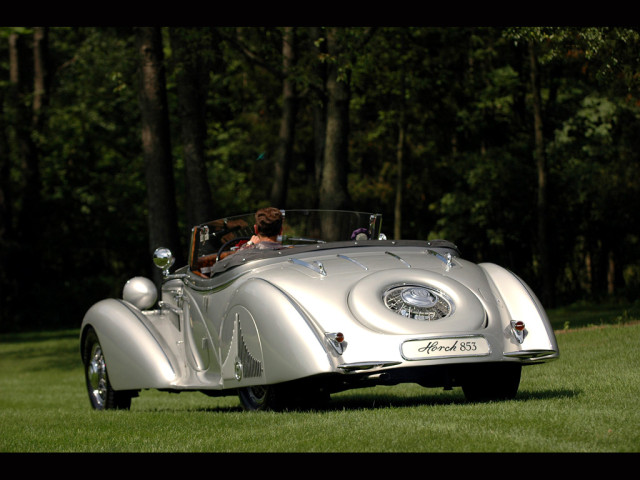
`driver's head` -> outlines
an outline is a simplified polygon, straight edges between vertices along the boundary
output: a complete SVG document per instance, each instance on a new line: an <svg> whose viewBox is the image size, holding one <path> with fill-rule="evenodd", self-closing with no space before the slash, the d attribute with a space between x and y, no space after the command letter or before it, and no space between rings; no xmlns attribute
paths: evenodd
<svg viewBox="0 0 640 480"><path fill-rule="evenodd" d="M267 237L274 237L280 234L282 229L282 214L280 210L274 207L266 207L258 210L255 215L255 222L257 233Z"/></svg>

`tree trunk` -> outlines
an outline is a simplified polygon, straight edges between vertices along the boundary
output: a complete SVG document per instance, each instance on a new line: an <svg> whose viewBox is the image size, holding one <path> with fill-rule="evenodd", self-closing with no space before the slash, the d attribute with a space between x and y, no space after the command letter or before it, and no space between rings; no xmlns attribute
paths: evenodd
<svg viewBox="0 0 640 480"><path fill-rule="evenodd" d="M21 53L22 49L19 34L11 33L8 38L9 60L9 82L6 95L3 95L2 130L2 150L0 154L0 202L2 223L0 227L1 234L0 240L10 241L14 233L12 200L13 190L10 180L11 162L20 161L20 152L24 149L23 145L25 141L23 130L20 123L24 121L20 100L23 87L21 71ZM2 265L3 271L10 271L12 256L8 255L3 258L7 263Z"/></svg>
<svg viewBox="0 0 640 480"><path fill-rule="evenodd" d="M347 184L348 141L349 119L349 102L350 90L347 75L341 71L338 62L332 62L328 67L327 84L328 103L327 109L326 138L321 187L320 192L319 205L321 209L341 209L349 207L349 197ZM338 33L336 28L329 28L327 32L327 44L328 54L334 59L339 56L339 48Z"/></svg>
<svg viewBox="0 0 640 480"><path fill-rule="evenodd" d="M616 280L616 265L614 253L613 251L609 251L608 254L607 282L607 292L610 298L615 294Z"/></svg>
<svg viewBox="0 0 640 480"><path fill-rule="evenodd" d="M41 133L44 125L45 108L48 102L48 28L38 27L34 29L33 42L33 94L31 132ZM38 238L38 228L36 220L41 215L41 196L42 184L40 168L39 149L35 142L30 141L30 148L27 156L24 170L25 180L25 189L23 197L22 228L25 235L31 240Z"/></svg>
<svg viewBox="0 0 640 480"><path fill-rule="evenodd" d="M529 42L530 83L533 102L534 136L534 156L536 164L538 193L537 198L537 212L538 248L540 257L541 279L541 295L543 303L548 307L553 305L553 286L547 222L547 212L548 208L547 201L547 174L543 126L542 103L540 89L540 80L534 42Z"/></svg>
<svg viewBox="0 0 640 480"><path fill-rule="evenodd" d="M297 102L295 86L291 74L291 70L294 65L296 57L295 46L295 28L288 27L284 29L282 54L283 58L283 103L279 137L279 143L274 166L274 179L271 194L271 204L280 208L285 208L287 199L289 170L292 162Z"/></svg>
<svg viewBox="0 0 640 480"><path fill-rule="evenodd" d="M136 37L140 64L140 100L142 131L142 143L147 187L149 239L150 252L161 246L170 248L178 258L179 244L177 229L177 212L171 151L169 126L161 32L158 27L141 27L136 29ZM160 279L158 273L156 280Z"/></svg>
<svg viewBox="0 0 640 480"><path fill-rule="evenodd" d="M185 175L186 213L187 223L189 227L214 219L214 209L207 171L205 149L206 123L206 85L209 70L206 65L203 55L194 55L193 50L197 48L198 44L189 41L184 29L176 27L170 27L170 37L176 68L178 72L177 86L178 96L178 116L180 120Z"/></svg>
<svg viewBox="0 0 640 480"><path fill-rule="evenodd" d="M44 27L36 27L34 30L34 43L33 47L34 53L34 97L32 110L33 112L33 126L36 131L42 129L44 121L44 112L45 108L48 103L49 81L48 62L48 28Z"/></svg>
<svg viewBox="0 0 640 480"><path fill-rule="evenodd" d="M32 85L27 79L27 69L26 60L28 53L24 44L24 38L17 34L13 33L9 36L10 64L10 71L9 114L10 118L9 122L13 129L15 142L13 149L16 153L15 160L20 164L23 180L21 186L22 207L18 213L18 235L33 242L39 237L34 237L33 228L37 222L35 216L40 203L41 189L37 150L32 137L34 123L36 103L32 102L32 111L30 116L25 98L33 94ZM33 52L36 64L40 62L43 54L38 42L34 42Z"/></svg>
<svg viewBox="0 0 640 480"><path fill-rule="evenodd" d="M7 125L4 114L0 114L0 253L0 260L4 260L4 241L11 233L11 219L10 182L9 150L6 132ZM0 92L0 106L5 106L4 96L4 92ZM6 271L4 262L0 261L0 270ZM0 274L1 279L3 274Z"/></svg>
<svg viewBox="0 0 640 480"><path fill-rule="evenodd" d="M321 31L320 27L309 27L309 34L311 42L311 47L317 60L314 64L314 76L316 79L316 87L312 93L313 133L313 157L308 159L308 166L307 166L309 190L313 192L310 201L310 205L315 208L318 208L320 186L322 182L322 176L326 137L327 107L327 97L326 92L327 70L325 62L319 60L326 52L326 43L322 41Z"/></svg>
<svg viewBox="0 0 640 480"><path fill-rule="evenodd" d="M0 330L8 325L5 320L9 318L11 308L7 303L13 292L13 281L10 277L13 270L10 264L12 255L11 254L9 244L9 238L12 234L11 225L12 220L10 205L11 207L11 201L9 189L10 183L9 152L5 118L5 114L0 114L0 292ZM0 106L4 106L4 90L0 94Z"/></svg>
<svg viewBox="0 0 640 480"><path fill-rule="evenodd" d="M43 275L48 275L47 266L43 259L43 220L48 219L41 211L41 178L38 149L34 140L34 133L42 129L47 87L47 28L35 28L31 53L24 42L25 37L13 32L9 36L9 83L4 121L12 131L5 147L7 153L0 162L0 173L3 177L0 183L0 237L3 257L0 268L13 274L13 279L0 274L1 283L6 295L19 305L25 302L26 291L19 286L33 284L32 271L21 265L27 257L30 264L38 267ZM11 163L19 168L22 178L18 185L12 186L10 180ZM19 200L20 208L16 210L17 228L14 228L9 195ZM0 318L0 323L4 325L4 318Z"/></svg>
<svg viewBox="0 0 640 480"><path fill-rule="evenodd" d="M405 127L403 118L399 123L398 136L396 151L396 178L394 210L394 239L399 240L401 239L402 231L402 205L403 183L403 172Z"/></svg>

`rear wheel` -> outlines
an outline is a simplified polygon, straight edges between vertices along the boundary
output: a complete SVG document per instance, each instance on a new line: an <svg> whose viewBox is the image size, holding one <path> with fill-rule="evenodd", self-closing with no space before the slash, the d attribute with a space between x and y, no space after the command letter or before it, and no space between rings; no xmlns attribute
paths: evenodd
<svg viewBox="0 0 640 480"><path fill-rule="evenodd" d="M309 408L316 408L321 407L329 401L330 397L329 393L320 388L304 387L300 385L282 385L275 385L246 387L239 390L239 399L244 409L257 411L268 410L275 410Z"/></svg>
<svg viewBox="0 0 640 480"><path fill-rule="evenodd" d="M461 381L461 385L466 399L472 402L480 402L509 400L515 398L518 390L521 376L521 364L517 363L506 363L504 364L480 364L471 366L464 374Z"/></svg>
<svg viewBox="0 0 640 480"><path fill-rule="evenodd" d="M276 386L254 386L240 389L238 393L240 401L244 409L252 411L275 410L282 408L283 404L283 394L281 389Z"/></svg>
<svg viewBox="0 0 640 480"><path fill-rule="evenodd" d="M98 339L96 332L91 327L87 332L84 342L84 361L86 384L89 397L92 407L97 410L116 409L129 409L131 404L131 399L134 393L130 391L117 391L113 390L108 377L107 368L104 353Z"/></svg>

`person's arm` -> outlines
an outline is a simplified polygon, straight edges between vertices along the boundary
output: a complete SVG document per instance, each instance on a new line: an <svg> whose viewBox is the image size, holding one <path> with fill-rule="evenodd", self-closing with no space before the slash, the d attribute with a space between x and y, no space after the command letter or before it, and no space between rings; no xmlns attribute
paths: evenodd
<svg viewBox="0 0 640 480"><path fill-rule="evenodd" d="M261 240L259 236L255 235L253 235L249 241L244 245L246 245L251 246L249 245L260 243Z"/></svg>

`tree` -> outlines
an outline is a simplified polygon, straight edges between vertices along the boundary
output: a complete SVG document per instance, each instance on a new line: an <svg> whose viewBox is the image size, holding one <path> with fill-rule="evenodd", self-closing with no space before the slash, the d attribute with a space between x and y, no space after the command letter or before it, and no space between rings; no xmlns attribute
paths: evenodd
<svg viewBox="0 0 640 480"><path fill-rule="evenodd" d="M271 194L271 204L282 208L286 208L289 176L289 172L292 164L295 133L295 127L297 104L297 96L294 77L292 77L292 72L296 59L296 30L292 27L286 27L283 32L282 47L283 70L282 75L282 116L280 122L278 145L274 165L274 176Z"/></svg>
<svg viewBox="0 0 640 480"><path fill-rule="evenodd" d="M550 245L548 233L547 176L546 146L544 136L542 102L540 81L538 69L538 63L535 40L528 41L528 52L530 72L530 91L532 100L534 144L534 158L537 174L537 227L538 239L537 244L540 257L541 278L542 282L541 299L545 305L553 305L555 288L551 269L552 265L550 254Z"/></svg>
<svg viewBox="0 0 640 480"><path fill-rule="evenodd" d="M47 28L39 27L31 31L27 29L11 29L8 34L9 46L9 81L4 104L5 115L0 124L8 128L2 132L0 170L3 178L0 184L0 241L3 251L1 268L11 274L2 279L1 285L5 285L10 297L14 295L17 303L24 299L20 285L26 285L31 273L20 265L20 260L26 258L39 267L44 263L41 238L42 188L39 145L36 139L42 136L47 102L48 82ZM12 185L13 172L18 172L19 185ZM0 323L4 323L2 319L4 312L0 310ZM19 320L19 314L12 317Z"/></svg>
<svg viewBox="0 0 640 480"><path fill-rule="evenodd" d="M137 44L140 66L140 107L141 111L143 155L145 160L145 173L148 195L148 210L149 244L150 252L161 246L168 247L180 259L180 244L177 231L177 215L173 168L171 151L168 109L166 94L164 61L161 32L157 27L139 27L137 31Z"/></svg>
<svg viewBox="0 0 640 480"><path fill-rule="evenodd" d="M181 134L184 165L187 225L191 226L203 223L214 218L214 207L207 172L205 148L206 124L206 102L208 90L208 74L210 70L211 60L206 54L201 53L211 47L211 38L207 35L208 31L200 29L171 27L169 31L173 53L173 63L177 73L178 112Z"/></svg>
<svg viewBox="0 0 640 480"><path fill-rule="evenodd" d="M324 159L326 136L326 116L327 98L326 91L327 69L326 62L320 60L326 56L326 45L320 27L309 27L310 52L313 59L309 75L311 87L308 101L311 105L312 143L312 154L308 156L306 171L308 172L307 182L310 200L309 205L317 208L319 200L319 192L322 179L322 167Z"/></svg>
<svg viewBox="0 0 640 480"><path fill-rule="evenodd" d="M351 208L382 213L396 237L453 239L468 260L497 262L520 274L539 294L548 289L563 303L583 297L603 299L640 292L640 221L634 211L640 192L640 136L640 90L639 31L635 28L558 28L314 27L293 29L286 27L145 28L117 27L1 27L0 34L0 302L3 328L27 318L56 325L76 324L88 305L104 297L121 295L122 285L131 274L148 274L150 249L163 244L180 256L188 239L176 230L218 216L251 210L271 202L313 208ZM39 292L40 303L22 312L24 284ZM166 80L159 31L164 35L168 64ZM537 224L545 218L546 232Z"/></svg>
<svg viewBox="0 0 640 480"><path fill-rule="evenodd" d="M19 213L18 230L24 238L34 238L34 220L40 204L40 173L37 147L33 139L34 128L41 128L42 122L41 118L45 95L45 64L46 38L44 29L37 29L33 39L33 60L35 69L30 69L26 64L29 57L25 46L26 37L14 32L9 35L10 47L10 81L12 88L9 97L12 109L12 124L16 143L14 151L18 153L18 161L21 166L23 182L21 196L23 200L22 207ZM29 100L33 94L34 99L29 112ZM39 89L34 95L34 86ZM29 75L35 71L36 76Z"/></svg>
<svg viewBox="0 0 640 480"><path fill-rule="evenodd" d="M345 46L342 32L336 26L326 29L327 54L329 59L326 83L327 101L326 126L326 135L324 147L324 154L318 206L322 209L340 209L347 208L349 204L349 198L347 178L348 160L349 114L350 88L349 80L350 74L348 66L344 64Z"/></svg>

